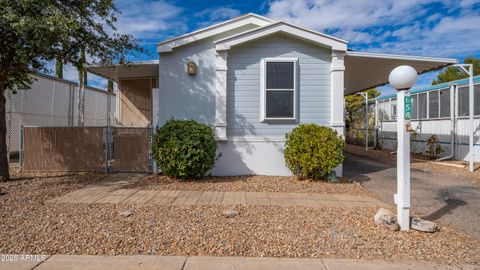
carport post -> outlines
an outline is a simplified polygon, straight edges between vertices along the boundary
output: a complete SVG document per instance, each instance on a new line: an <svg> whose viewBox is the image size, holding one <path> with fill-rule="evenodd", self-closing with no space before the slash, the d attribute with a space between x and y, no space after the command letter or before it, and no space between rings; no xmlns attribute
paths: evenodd
<svg viewBox="0 0 480 270"><path fill-rule="evenodd" d="M474 136L475 130L473 118L474 112L474 97L473 68L473 64L458 64L453 66L459 66L463 71L469 75L469 99L468 97L469 103L469 171L472 172L474 171L474 166L473 162L474 158Z"/></svg>
<svg viewBox="0 0 480 270"><path fill-rule="evenodd" d="M398 90L397 95L397 139L398 143L397 150L397 194L394 195L394 201L397 206L397 216L398 222L402 231L408 231L410 226L410 218L409 214L410 206L410 133L409 135L411 112L411 98L408 90L414 85L418 75L416 70L409 66L400 66L391 71L389 78L389 82L394 88Z"/></svg>

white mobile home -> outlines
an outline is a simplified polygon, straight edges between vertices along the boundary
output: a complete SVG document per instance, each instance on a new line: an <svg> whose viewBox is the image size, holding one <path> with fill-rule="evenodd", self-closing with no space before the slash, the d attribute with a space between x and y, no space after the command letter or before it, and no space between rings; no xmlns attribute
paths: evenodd
<svg viewBox="0 0 480 270"><path fill-rule="evenodd" d="M437 136L444 151L442 155L447 156L452 155L454 159L463 160L470 160L470 155L472 154L475 162L480 162L480 75L474 78L474 125L475 129L474 136L474 144L473 153L469 152L469 126L468 122L469 110L469 90L468 79L459 80L436 85L430 87L413 89L410 91L412 99L412 117L411 124L415 132L411 136L411 140L412 144L411 149L412 152L422 153L426 150L428 138L433 135ZM379 118L378 119L377 126L379 130L379 140L385 149L396 149L396 96L384 96L378 98L376 101Z"/></svg>
<svg viewBox="0 0 480 270"><path fill-rule="evenodd" d="M344 131L344 95L349 94L386 83L390 71L398 65L411 65L420 73L455 63L456 59L420 57L355 52L348 50L348 41L284 22L274 20L252 13L162 42L157 45L159 61L133 63L129 66L91 66L88 71L119 82L118 109L119 119L129 119L131 124L145 125L145 119L155 126L161 126L169 119L192 119L214 127L218 143L218 149L222 154L211 174L218 175L262 174L269 175L289 175L290 171L286 168L283 153L285 134L301 123L315 123L333 128L343 135ZM341 165L336 172L341 175Z"/></svg>

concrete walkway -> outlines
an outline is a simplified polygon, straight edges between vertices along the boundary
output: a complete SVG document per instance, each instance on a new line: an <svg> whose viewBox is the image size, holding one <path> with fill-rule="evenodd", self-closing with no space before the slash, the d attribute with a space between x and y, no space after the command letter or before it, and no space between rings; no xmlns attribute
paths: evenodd
<svg viewBox="0 0 480 270"><path fill-rule="evenodd" d="M84 188L54 199L47 202L50 203L97 203L128 204L141 206L146 205L220 205L224 206L243 205L292 206L312 207L316 208L323 207L389 207L386 203L371 197L349 195L343 194L316 194L294 193L260 192L233 192L211 191L191 191L169 190L149 190L127 189L122 188L118 185L108 184L109 185L93 186Z"/></svg>
<svg viewBox="0 0 480 270"><path fill-rule="evenodd" d="M196 257L174 256L150 256L146 255L126 256L99 256L77 255L54 255L45 258L43 261L30 261L0 262L0 270L8 270L12 269L23 270L62 270L66 269L77 270L110 270L143 269L174 270L225 270L229 269L244 270L293 270L297 269L318 270L356 270L373 269L392 270L409 269L413 270L420 269L424 270L435 269L479 269L480 265L470 265L466 264L450 265L442 265L433 263L421 262L390 262L379 260L370 261L366 260L336 259L314 259L280 258L236 257Z"/></svg>

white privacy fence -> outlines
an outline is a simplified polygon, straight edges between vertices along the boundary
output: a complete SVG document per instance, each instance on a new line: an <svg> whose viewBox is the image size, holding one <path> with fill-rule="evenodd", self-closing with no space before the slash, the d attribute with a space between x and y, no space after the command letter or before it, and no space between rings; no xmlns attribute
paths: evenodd
<svg viewBox="0 0 480 270"><path fill-rule="evenodd" d="M31 89L25 90L7 91L6 96L7 100L6 107L7 141L7 146L10 152L14 153L19 151L19 145L20 129L21 125L26 126L50 126L54 127L73 126L78 126L78 96L79 88L77 84L73 82L42 74L36 74ZM107 91L87 86L85 89L85 115L84 126L103 126L107 125L107 113L108 93ZM111 92L110 97L111 107L110 119L113 119L115 108L115 94Z"/></svg>

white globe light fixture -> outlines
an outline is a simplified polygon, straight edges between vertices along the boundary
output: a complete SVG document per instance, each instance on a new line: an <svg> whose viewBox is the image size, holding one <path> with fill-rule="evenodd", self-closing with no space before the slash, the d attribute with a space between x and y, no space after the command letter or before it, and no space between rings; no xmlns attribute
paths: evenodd
<svg viewBox="0 0 480 270"><path fill-rule="evenodd" d="M417 72L413 67L405 65L402 65L392 70L390 74L388 79L391 86L400 91L401 90L407 90L411 88L416 82L418 76Z"/></svg>
<svg viewBox="0 0 480 270"><path fill-rule="evenodd" d="M394 201L397 206L397 216L398 222L402 231L408 231L410 227L410 218L409 214L410 206L410 136L409 131L412 130L410 125L411 113L411 98L408 91L416 82L418 75L416 70L410 66L403 65L392 70L389 76L389 82L397 91L397 149L397 192L394 196Z"/></svg>

